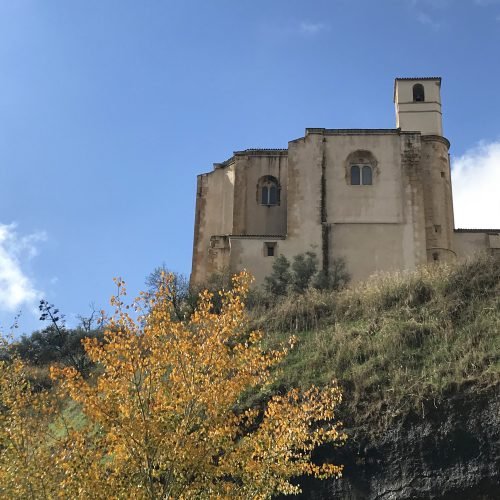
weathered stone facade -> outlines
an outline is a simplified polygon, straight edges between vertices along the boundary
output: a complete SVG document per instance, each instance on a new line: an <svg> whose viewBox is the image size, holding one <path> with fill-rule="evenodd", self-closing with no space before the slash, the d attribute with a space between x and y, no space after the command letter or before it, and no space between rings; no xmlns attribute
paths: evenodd
<svg viewBox="0 0 500 500"><path fill-rule="evenodd" d="M449 154L450 143L442 134L440 78L398 78L395 82L396 129L338 129L308 128L304 137L289 142L288 149L251 149L237 152L227 161L214 165L213 172L198 175L192 274L191 278L194 283L203 282L212 273L224 269L234 272L246 268L261 282L271 271L274 258L281 253L289 258L309 250L315 251L320 259L322 268L327 270L335 258L343 258L354 281L361 280L378 271L413 269L426 262L465 256L480 250L500 251L500 230L455 230L454 226Z"/></svg>

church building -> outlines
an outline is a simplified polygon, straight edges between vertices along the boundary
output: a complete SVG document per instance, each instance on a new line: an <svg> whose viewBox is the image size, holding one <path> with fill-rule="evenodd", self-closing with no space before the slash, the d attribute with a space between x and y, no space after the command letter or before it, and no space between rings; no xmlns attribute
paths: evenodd
<svg viewBox="0 0 500 500"><path fill-rule="evenodd" d="M260 284L271 271L275 257L282 254L289 258L310 250L317 254L321 267L326 273L336 259L343 258L353 281L362 280L379 271L411 270L427 262L446 261L482 250L500 253L500 229L455 229L454 224L449 152L450 142L443 136L441 102L441 77L397 78L393 89L396 112L396 129L341 129L307 128L304 137L290 141L287 149L250 149L235 152L229 160L214 164L213 171L198 176L191 282L202 283L213 273L225 269L234 272L247 268Z"/></svg>

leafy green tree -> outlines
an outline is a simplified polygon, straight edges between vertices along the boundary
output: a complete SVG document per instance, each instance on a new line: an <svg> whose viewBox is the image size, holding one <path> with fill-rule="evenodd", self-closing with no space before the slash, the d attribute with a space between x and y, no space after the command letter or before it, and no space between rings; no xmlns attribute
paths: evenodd
<svg viewBox="0 0 500 500"><path fill-rule="evenodd" d="M334 259L330 264L328 272L322 270L318 271L318 258L314 251L309 251L294 256L291 263L283 254L279 255L275 260L272 267L272 273L265 278L264 289L271 297L276 297L285 296L291 293L302 293L308 288L313 288L325 290L338 290L344 288L350 280L350 276L347 270L345 262L342 258Z"/></svg>
<svg viewBox="0 0 500 500"><path fill-rule="evenodd" d="M293 261L291 266L292 270L292 274L291 279L294 292L300 293L304 292L310 285L314 276L317 272L318 260L316 254L309 250L308 252L299 254L293 257Z"/></svg>
<svg viewBox="0 0 500 500"><path fill-rule="evenodd" d="M290 285L292 282L292 274L290 271L290 262L284 255L280 254L273 263L271 275L266 277L264 287L269 294L276 296L283 296L287 295Z"/></svg>
<svg viewBox="0 0 500 500"><path fill-rule="evenodd" d="M190 316L196 304L196 297L192 296L191 290L188 278L184 275L180 273L170 271L164 264L154 269L146 278L145 283L147 287L146 293L151 297L162 287L166 287L171 297L172 312L174 319L180 321L185 319Z"/></svg>
<svg viewBox="0 0 500 500"><path fill-rule="evenodd" d="M336 258L330 264L328 273L321 271L316 275L312 283L312 286L317 289L324 290L340 290L346 287L350 280L350 275L347 269L346 263L343 258Z"/></svg>
<svg viewBox="0 0 500 500"><path fill-rule="evenodd" d="M52 363L61 363L67 366L73 366L79 373L86 374L92 365L82 345L82 340L87 337L102 338L102 328L97 324L95 309L89 317L80 317L80 324L74 329L67 328L63 316L54 305L42 299L39 306L41 320L50 322L49 326L41 330L33 332L29 335L22 335L19 341L11 346L14 351L23 361L35 366L46 366Z"/></svg>

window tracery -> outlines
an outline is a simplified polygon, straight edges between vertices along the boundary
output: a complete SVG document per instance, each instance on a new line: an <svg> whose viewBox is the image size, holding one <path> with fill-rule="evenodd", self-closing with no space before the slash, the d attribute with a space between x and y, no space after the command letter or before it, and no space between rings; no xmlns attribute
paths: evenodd
<svg viewBox="0 0 500 500"><path fill-rule="evenodd" d="M280 187L278 181L275 177L271 176L264 176L259 180L258 187L258 200L261 205L272 206L279 205L280 201Z"/></svg>

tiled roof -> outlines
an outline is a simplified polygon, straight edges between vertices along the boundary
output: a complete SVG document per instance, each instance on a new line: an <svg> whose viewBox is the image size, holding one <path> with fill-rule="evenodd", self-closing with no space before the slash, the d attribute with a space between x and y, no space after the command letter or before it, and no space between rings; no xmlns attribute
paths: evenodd
<svg viewBox="0 0 500 500"><path fill-rule="evenodd" d="M458 228L454 229L455 232L464 233L500 233L500 229L488 229L482 228L478 229L474 228Z"/></svg>
<svg viewBox="0 0 500 500"><path fill-rule="evenodd" d="M287 152L288 150L289 149L281 148L249 148L251 149L246 149L241 151L237 151L234 153L245 153L264 152Z"/></svg>
<svg viewBox="0 0 500 500"><path fill-rule="evenodd" d="M437 80L441 81L441 77L398 77L394 79L397 80L408 81L417 80Z"/></svg>
<svg viewBox="0 0 500 500"><path fill-rule="evenodd" d="M285 239L287 235L240 235L232 234L227 236L231 237L229 238L248 239Z"/></svg>

